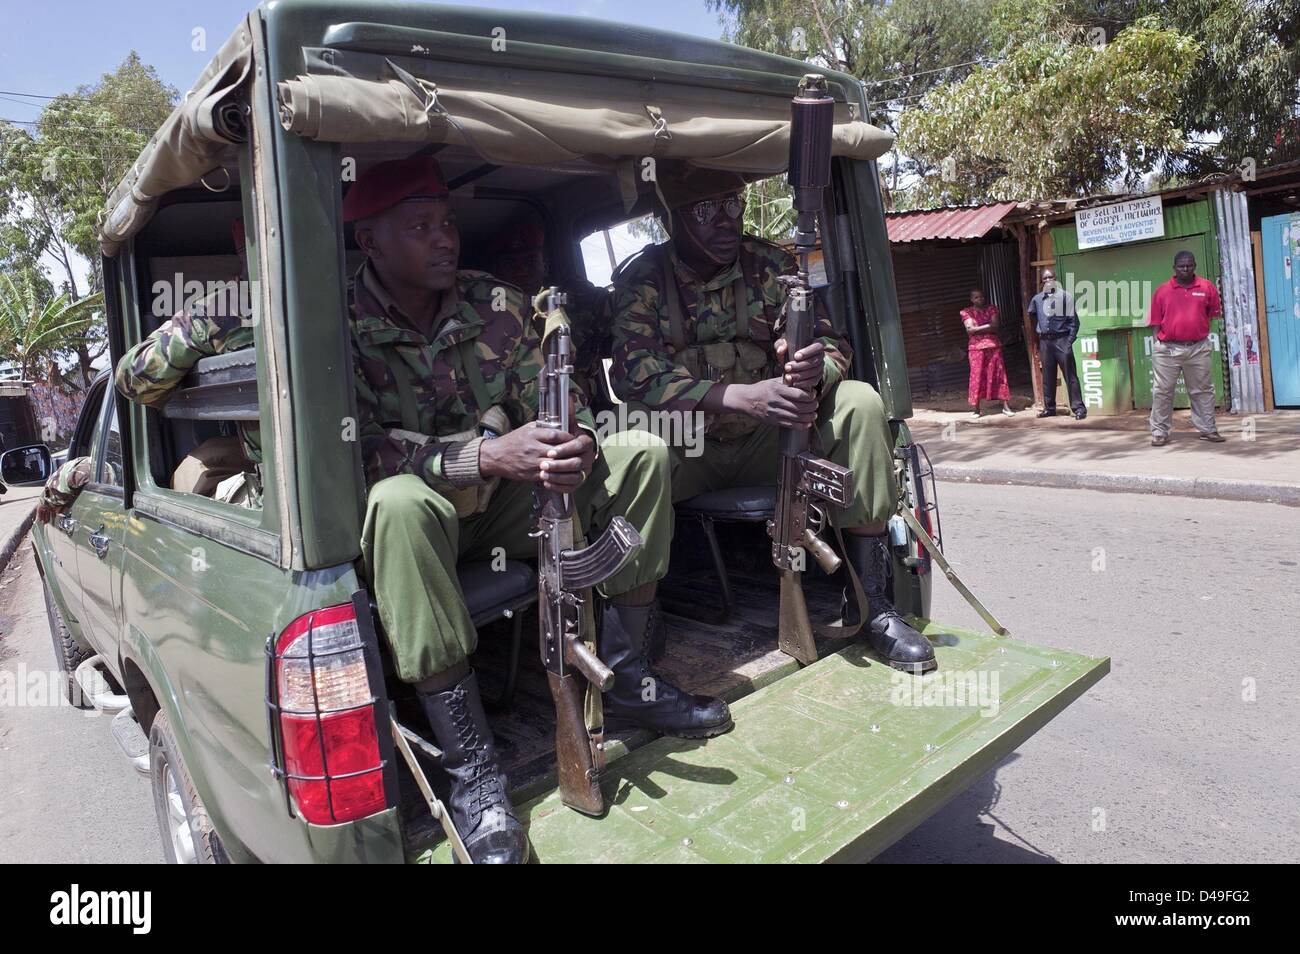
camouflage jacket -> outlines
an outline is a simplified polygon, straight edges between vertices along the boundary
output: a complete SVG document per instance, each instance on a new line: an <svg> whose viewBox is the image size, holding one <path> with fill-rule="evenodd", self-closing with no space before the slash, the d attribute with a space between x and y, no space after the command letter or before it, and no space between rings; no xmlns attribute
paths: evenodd
<svg viewBox="0 0 1300 954"><path fill-rule="evenodd" d="M432 339L425 336L405 317L367 262L352 280L349 290L354 368L359 413L358 432L368 485L401 472L418 474L435 490L448 491L486 483L477 466L482 436L476 436L482 415L493 406L501 406L512 429L536 419L538 375L543 363L539 323L534 321L532 307L519 289L482 271L458 270L454 287L443 295ZM590 430L595 426L579 393L581 422ZM483 403L476 396L475 377L481 378ZM404 410L402 392L409 389L410 406Z"/></svg>
<svg viewBox="0 0 1300 954"><path fill-rule="evenodd" d="M117 365L115 379L116 388L131 401L147 405L161 404L200 359L253 346L254 330L251 323L237 315L227 315L210 299L197 302L172 317L124 355ZM262 459L260 433L258 425L241 422L240 428L249 460L258 464Z"/></svg>
<svg viewBox="0 0 1300 954"><path fill-rule="evenodd" d="M38 514L46 519L54 512L65 510L75 501L92 476L92 459L87 456L68 460L53 472L45 483L38 505Z"/></svg>
<svg viewBox="0 0 1300 954"><path fill-rule="evenodd" d="M735 280L742 272L749 290L749 339L772 350L784 295L777 277L795 272L793 257L778 246L747 235L742 240L737 262L706 282L678 258L672 244L646 247L617 274L612 301L613 323L613 365L611 376L616 394L624 401L634 401L655 409L691 412L715 382L698 378L669 355L670 323L668 308L661 291L662 255L667 255L680 293L686 346L731 341L736 338ZM837 335L825 313L821 313L814 332L826 347L822 388L828 388L845 375L852 352L846 339Z"/></svg>

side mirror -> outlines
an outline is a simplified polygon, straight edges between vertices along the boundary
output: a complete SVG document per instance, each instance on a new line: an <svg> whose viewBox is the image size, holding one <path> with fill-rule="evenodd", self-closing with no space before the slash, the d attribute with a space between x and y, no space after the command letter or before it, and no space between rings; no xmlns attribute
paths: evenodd
<svg viewBox="0 0 1300 954"><path fill-rule="evenodd" d="M19 486L43 484L53 471L50 451L44 443L11 449L0 455L0 479L7 485Z"/></svg>

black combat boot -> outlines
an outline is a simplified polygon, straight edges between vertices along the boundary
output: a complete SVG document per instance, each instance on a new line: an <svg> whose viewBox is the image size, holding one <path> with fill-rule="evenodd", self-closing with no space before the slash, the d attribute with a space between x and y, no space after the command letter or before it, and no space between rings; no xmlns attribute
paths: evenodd
<svg viewBox="0 0 1300 954"><path fill-rule="evenodd" d="M667 634L666 625L660 607L657 597L652 606L650 617L649 634L647 644L647 660L652 664L659 662L666 653L667 643Z"/></svg>
<svg viewBox="0 0 1300 954"><path fill-rule="evenodd" d="M653 631L656 603L640 606L620 606L606 601L603 611L599 642L599 658L616 674L614 684L603 696L604 712L608 721L629 722L662 734L688 738L703 738L718 735L730 729L733 724L729 708L723 700L684 692L653 671L647 656L648 634Z"/></svg>
<svg viewBox="0 0 1300 954"><path fill-rule="evenodd" d="M509 801L506 778L498 765L493 736L486 719L475 674L471 673L447 691L418 694L439 746L443 752L442 766L451 778L452 783L447 808L472 860L477 864L506 864L527 862L529 852L526 834Z"/></svg>
<svg viewBox="0 0 1300 954"><path fill-rule="evenodd" d="M867 597L869 617L864 627L870 646L888 661L890 667L920 675L937 667L934 651L929 641L902 618L893 605L889 575L890 561L888 535L869 536L844 534L849 562L858 575ZM850 585L845 589L842 604L843 625L850 628L858 623L859 613L856 597Z"/></svg>

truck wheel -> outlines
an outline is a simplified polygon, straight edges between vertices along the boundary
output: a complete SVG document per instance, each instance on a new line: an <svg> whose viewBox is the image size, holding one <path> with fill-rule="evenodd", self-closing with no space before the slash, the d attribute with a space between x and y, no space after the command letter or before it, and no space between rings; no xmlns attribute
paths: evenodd
<svg viewBox="0 0 1300 954"><path fill-rule="evenodd" d="M86 701L76 684L73 676L78 666L94 654L92 650L81 645L66 626L55 604L48 584L42 579L43 593L52 640L55 658L64 677L63 682L65 699L77 708L84 709L91 708L90 702Z"/></svg>
<svg viewBox="0 0 1300 954"><path fill-rule="evenodd" d="M229 860L181 757L180 750L166 714L159 710L153 721L150 733L150 771L155 809L166 861L173 864L225 864Z"/></svg>

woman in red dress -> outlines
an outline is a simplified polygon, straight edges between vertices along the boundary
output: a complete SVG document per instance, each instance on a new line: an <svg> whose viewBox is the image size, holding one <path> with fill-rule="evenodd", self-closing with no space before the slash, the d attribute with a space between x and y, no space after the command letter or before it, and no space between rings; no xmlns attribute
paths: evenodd
<svg viewBox="0 0 1300 954"><path fill-rule="evenodd" d="M980 400L1001 400L1003 414L1009 416L1014 414L1009 405L1010 392L1000 342L997 333L999 314L996 306L987 305L983 290L978 288L971 291L970 299L971 305L960 312L968 337L968 355L970 367L968 402L972 407L974 417L980 417Z"/></svg>

